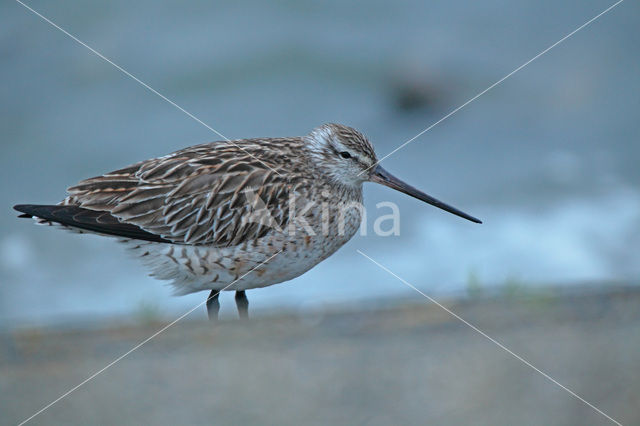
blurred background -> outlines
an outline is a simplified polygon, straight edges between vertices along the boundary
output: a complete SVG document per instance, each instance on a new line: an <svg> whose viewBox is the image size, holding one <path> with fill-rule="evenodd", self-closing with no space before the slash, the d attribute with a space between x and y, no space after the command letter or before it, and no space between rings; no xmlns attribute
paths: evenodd
<svg viewBox="0 0 640 426"><path fill-rule="evenodd" d="M350 309L387 308L403 300L428 305L428 301L355 252L358 248L434 298L458 301L481 296L537 292L548 288L581 296L625 287L632 292L640 280L640 140L639 4L628 0L385 160L386 169L425 191L485 221L477 226L385 188L366 184L365 198L370 217L367 237L358 236L328 260L296 280L248 293L255 316L285 313L306 315L331 307ZM366 133L382 157L609 6L611 1L382 1L172 2L90 2L71 0L55 3L33 0L29 5L232 140L236 138L302 135L326 121L350 125ZM176 298L169 287L148 277L144 268L113 240L38 227L17 217L11 206L18 203L56 203L65 196L65 188L82 179L219 137L15 2L0 5L0 109L0 164L3 207L0 219L0 326L4 331L45 328L77 328L150 319L169 321L205 299L205 293ZM371 231L380 201L397 202L401 212L401 236L379 238ZM222 315L235 316L232 295L223 295ZM191 316L204 320L204 306ZM640 341L636 327L631 342Z"/></svg>
<svg viewBox="0 0 640 426"><path fill-rule="evenodd" d="M421 189L478 217L486 222L479 227L380 186L365 185L365 198L370 217L367 237L357 237L331 258L293 282L251 292L252 307L258 310L301 309L324 303L363 303L383 297L414 296L412 291L390 277L381 277L379 269L354 251L359 248L433 295L465 292L469 286L491 287L516 282L525 286L580 285L605 281L637 282L640 277L640 226L639 59L638 4L630 1L613 10L384 161L385 167ZM379 156L385 155L607 7L606 1L542 2L369 2L365 5L337 2L214 3L204 2L66 2L56 5L34 1L34 8L229 138L300 135L325 122L345 123L363 131L375 145ZM202 301L204 294L173 298L169 287L146 276L144 268L113 240L40 228L17 218L11 206L18 203L56 203L65 196L65 188L80 180L188 146L220 138L15 2L2 5L2 97L0 165L4 212L0 217L0 325L44 324L78 318L125 316L146 309L170 317ZM389 212L374 205L389 200L401 208L401 236L377 238L372 231L374 218Z"/></svg>

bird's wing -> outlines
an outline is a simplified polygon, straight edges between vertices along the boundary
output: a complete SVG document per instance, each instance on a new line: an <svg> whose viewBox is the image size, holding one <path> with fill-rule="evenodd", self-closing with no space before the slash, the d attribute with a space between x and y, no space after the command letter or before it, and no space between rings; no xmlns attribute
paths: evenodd
<svg viewBox="0 0 640 426"><path fill-rule="evenodd" d="M249 141L219 142L191 147L163 157L149 160L100 176L85 180L68 189L70 196L61 203L91 210L108 212L124 224L135 225L147 232L174 243L219 246L233 246L248 240L259 238L276 229L284 229L289 216L287 199L290 188L283 169L283 160L276 149L268 149L270 144L277 144L277 140L268 140L261 143Z"/></svg>
<svg viewBox="0 0 640 426"><path fill-rule="evenodd" d="M171 242L157 235L146 232L136 225L128 224L122 222L107 211L96 211L87 209L73 205L34 205L15 205L14 209L22 213L19 217L26 218L37 218L39 223L55 223L81 231L89 231L93 233L98 233L145 241L169 243Z"/></svg>

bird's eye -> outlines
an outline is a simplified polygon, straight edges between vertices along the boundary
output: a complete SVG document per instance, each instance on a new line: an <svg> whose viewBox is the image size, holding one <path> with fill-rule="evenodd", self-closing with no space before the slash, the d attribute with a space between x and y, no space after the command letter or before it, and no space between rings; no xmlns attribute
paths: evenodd
<svg viewBox="0 0 640 426"><path fill-rule="evenodd" d="M340 152L339 155L344 159L349 159L351 158L351 154L349 152L343 151L344 152Z"/></svg>

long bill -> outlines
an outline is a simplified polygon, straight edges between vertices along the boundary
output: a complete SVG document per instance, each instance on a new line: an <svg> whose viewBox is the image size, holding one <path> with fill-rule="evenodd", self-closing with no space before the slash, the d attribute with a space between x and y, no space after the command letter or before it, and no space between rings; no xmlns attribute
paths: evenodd
<svg viewBox="0 0 640 426"><path fill-rule="evenodd" d="M371 171L369 180L389 187L404 193L441 209L463 218L476 223L482 223L480 220L432 197L392 175L379 165L378 165Z"/></svg>

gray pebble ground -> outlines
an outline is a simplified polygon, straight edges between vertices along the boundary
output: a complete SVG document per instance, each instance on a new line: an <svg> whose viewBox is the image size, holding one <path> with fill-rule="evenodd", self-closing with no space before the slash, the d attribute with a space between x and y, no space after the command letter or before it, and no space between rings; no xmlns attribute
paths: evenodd
<svg viewBox="0 0 640 426"><path fill-rule="evenodd" d="M336 310L307 317L281 315L258 317L246 323L229 319L213 327L205 321L184 319L34 419L31 424L124 424L265 425L336 424L376 425L391 424L558 425L602 425L615 424L427 300L381 310L359 311ZM447 304L451 309L624 425L640 425L640 291L628 288L583 295L559 294L487 298ZM0 341L0 423L15 425L162 327L162 322L143 325L79 331L24 330L5 333Z"/></svg>

